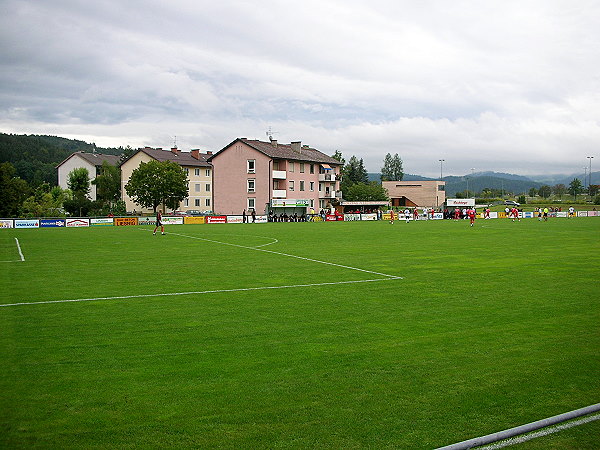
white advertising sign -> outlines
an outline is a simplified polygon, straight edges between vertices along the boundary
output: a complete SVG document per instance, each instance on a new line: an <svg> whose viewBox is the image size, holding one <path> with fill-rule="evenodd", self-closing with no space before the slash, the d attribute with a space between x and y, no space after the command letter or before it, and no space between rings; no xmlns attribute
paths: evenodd
<svg viewBox="0 0 600 450"><path fill-rule="evenodd" d="M21 220L15 220L14 223L14 227L17 228L39 228L39 220L35 219L28 220L24 220L20 219Z"/></svg>
<svg viewBox="0 0 600 450"><path fill-rule="evenodd" d="M243 223L243 216L227 216L227 223ZM247 217L249 216L246 217L247 221L251 221L251 217Z"/></svg>
<svg viewBox="0 0 600 450"><path fill-rule="evenodd" d="M446 202L448 207L458 207L475 206L475 199L447 199Z"/></svg>
<svg viewBox="0 0 600 450"><path fill-rule="evenodd" d="M373 213L374 214L361 214L361 220L366 221L372 221L377 220L377 214Z"/></svg>
<svg viewBox="0 0 600 450"><path fill-rule="evenodd" d="M89 219L77 218L73 219L67 219L66 222L66 227L89 227L90 223Z"/></svg>
<svg viewBox="0 0 600 450"><path fill-rule="evenodd" d="M0 228L13 228L13 220L0 220Z"/></svg>
<svg viewBox="0 0 600 450"><path fill-rule="evenodd" d="M181 225L185 222L184 221L183 217L174 217L168 216L170 217L164 217L163 215L162 219L162 223L165 225Z"/></svg>
<svg viewBox="0 0 600 450"><path fill-rule="evenodd" d="M92 218L91 221L91 225L94 226L94 225L103 226L113 225L113 218Z"/></svg>

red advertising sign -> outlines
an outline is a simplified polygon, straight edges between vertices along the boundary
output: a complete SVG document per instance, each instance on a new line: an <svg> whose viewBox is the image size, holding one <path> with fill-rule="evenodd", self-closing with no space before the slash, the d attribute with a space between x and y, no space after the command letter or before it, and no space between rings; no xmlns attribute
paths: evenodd
<svg viewBox="0 0 600 450"><path fill-rule="evenodd" d="M215 223L226 223L227 221L227 217L225 216L207 216L206 219L206 223L210 224Z"/></svg>

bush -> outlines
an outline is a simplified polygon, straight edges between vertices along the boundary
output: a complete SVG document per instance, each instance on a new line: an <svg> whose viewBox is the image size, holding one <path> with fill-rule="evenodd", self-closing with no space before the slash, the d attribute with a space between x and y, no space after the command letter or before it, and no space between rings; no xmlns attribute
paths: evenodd
<svg viewBox="0 0 600 450"><path fill-rule="evenodd" d="M594 200L594 204L599 205L600 205L600 195L598 196L596 196Z"/></svg>

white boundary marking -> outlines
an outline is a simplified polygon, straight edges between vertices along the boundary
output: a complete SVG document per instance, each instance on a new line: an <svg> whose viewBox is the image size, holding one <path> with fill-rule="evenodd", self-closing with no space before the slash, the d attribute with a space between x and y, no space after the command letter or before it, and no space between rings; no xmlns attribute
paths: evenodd
<svg viewBox="0 0 600 450"><path fill-rule="evenodd" d="M291 285L225 289L200 291L193 291L169 293L141 294L135 295L104 297L73 299L68 299L0 304L0 307L6 307L45 304L95 301L110 300L116 300L172 296L191 295L197 295L215 293L236 292L275 289L295 288L349 284L384 281L403 279L403 277L380 273L363 269L294 255L258 248L266 245L270 245L280 241L275 239L274 242L255 247L240 245L204 238L169 232L168 234L193 239L201 240L234 247L252 250L314 262L377 275L385 277L385 278L361 280L315 283Z"/></svg>
<svg viewBox="0 0 600 450"><path fill-rule="evenodd" d="M548 435L567 429L600 419L600 414L597 414L570 422L550 427L544 430L527 434L519 437L508 439L504 441L486 446L479 447L480 449L493 450L502 448L522 443L530 440Z"/></svg>
<svg viewBox="0 0 600 450"><path fill-rule="evenodd" d="M26 261L25 260L24 256L21 249L18 239L15 236L15 239L19 254L22 262Z"/></svg>
<svg viewBox="0 0 600 450"><path fill-rule="evenodd" d="M263 290L293 288L349 284L387 281L397 279L403 279L400 277L386 278L362 280L331 282L292 285L239 288L201 291L194 291L170 293L143 294L122 296L102 297L92 298L72 299L30 302L24 302L8 304L0 304L0 307L20 306L58 303L81 302L124 299L145 298L190 295L195 295L217 293L237 292Z"/></svg>

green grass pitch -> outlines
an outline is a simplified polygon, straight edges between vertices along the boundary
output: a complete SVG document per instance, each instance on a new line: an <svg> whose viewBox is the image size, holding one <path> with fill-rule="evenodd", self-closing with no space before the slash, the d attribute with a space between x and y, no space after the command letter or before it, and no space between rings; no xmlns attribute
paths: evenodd
<svg viewBox="0 0 600 450"><path fill-rule="evenodd" d="M594 218L538 220L478 220L472 229L468 221L307 223L166 226L166 236L152 235L150 226L76 229L0 230L1 303L0 312L0 448L158 448L162 447L243 448L433 448L516 426L600 402L600 220ZM525 444L526 448L597 448L600 420Z"/></svg>

